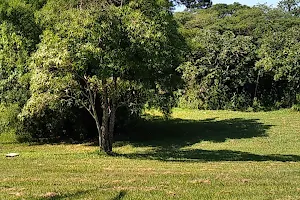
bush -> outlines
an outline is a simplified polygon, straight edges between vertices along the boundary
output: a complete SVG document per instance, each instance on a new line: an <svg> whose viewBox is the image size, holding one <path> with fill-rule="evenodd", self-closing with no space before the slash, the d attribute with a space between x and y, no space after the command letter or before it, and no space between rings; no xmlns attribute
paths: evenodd
<svg viewBox="0 0 300 200"><path fill-rule="evenodd" d="M0 104L0 134L5 133L11 132L15 132L18 126L19 126L19 122L17 118L18 114L19 114L20 110L19 106L16 104L4 105L6 104Z"/></svg>
<svg viewBox="0 0 300 200"><path fill-rule="evenodd" d="M292 110L295 111L300 112L300 104L295 104L292 106Z"/></svg>

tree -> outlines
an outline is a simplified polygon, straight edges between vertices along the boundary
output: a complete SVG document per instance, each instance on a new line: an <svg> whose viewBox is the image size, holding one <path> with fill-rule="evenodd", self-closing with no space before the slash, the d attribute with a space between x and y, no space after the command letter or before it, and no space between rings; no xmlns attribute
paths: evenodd
<svg viewBox="0 0 300 200"><path fill-rule="evenodd" d="M227 32L220 34L214 31L206 30L203 31L199 31L195 37L190 39L191 53L186 62L182 63L178 70L182 72L182 77L186 84L186 89L185 93L181 99L183 103L187 101L196 108L212 109L241 108L245 108L251 100L247 95L247 87L254 82L256 73L254 69L255 46L250 36L236 36L231 32Z"/></svg>
<svg viewBox="0 0 300 200"><path fill-rule="evenodd" d="M24 117L41 113L47 107L56 107L62 103L71 104L76 103L86 108L94 119L98 130L100 150L110 153L112 150L113 136L116 114L124 89L128 88L128 83L164 94L172 94L174 84L171 84L177 63L177 47L172 43L178 39L176 24L169 9L169 2L153 1L149 2L137 1L132 1L127 4L115 6L116 5L98 3L94 1L89 2L75 1L71 4L66 4L62 1L49 1L41 12L42 17L48 12L47 18L40 20L41 25L46 29L42 35L42 39L37 51L33 56L32 68L31 91L32 95L22 112ZM101 105L102 119L97 109Z"/></svg>
<svg viewBox="0 0 300 200"><path fill-rule="evenodd" d="M28 57L28 52L26 49L26 39L21 36L16 34L13 29L12 25L5 22L0 25L0 44L1 48L0 53L0 103L15 103L24 104L28 96L26 89L26 81L28 77L27 75L26 60Z"/></svg>
<svg viewBox="0 0 300 200"><path fill-rule="evenodd" d="M269 73L276 82L281 82L281 89L282 94L278 93L280 97L281 101L280 103L284 106L292 106L296 101L296 95L300 93L300 61L300 56L299 51L300 45L300 29L297 27L293 27L283 32L275 32L267 34L262 40L262 44L259 50L259 55L261 59L256 63L256 66L264 70L264 73ZM282 86L287 85L284 87Z"/></svg>
<svg viewBox="0 0 300 200"><path fill-rule="evenodd" d="M203 9L210 8L212 5L212 1L210 0L176 0L175 3L177 3L185 5L187 9L200 9L198 8Z"/></svg>
<svg viewBox="0 0 300 200"><path fill-rule="evenodd" d="M35 50L35 46L39 39L40 30L35 22L34 15L34 11L31 7L20 0L2 0L0 3L0 65L0 103L7 104L17 104L22 107L25 103L29 96L28 88L29 84L29 71L27 63L30 54Z"/></svg>
<svg viewBox="0 0 300 200"><path fill-rule="evenodd" d="M221 4L215 4L211 8L204 10L200 9L189 12L176 13L175 16L180 24L180 30L187 41L189 48L186 49L186 57L180 68L183 79L187 85L180 91L180 105L191 105L195 107L215 109L225 108L238 109L245 109L252 106L256 109L265 109L285 107L290 107L295 101L295 93L289 91L297 89L297 83L291 84L290 80L298 80L295 78L286 78L290 72L286 71L285 75L274 79L277 68L283 70L282 66L285 59L277 48L288 46L290 51L294 51L293 43L289 45L280 43L289 40L282 34L293 27L296 28L300 25L300 18L277 8L272 8L265 5L261 5L252 7L244 6L236 3L231 5ZM274 60L277 55L281 58L273 62L272 70L266 70L263 63L268 60L261 58L266 58ZM283 65L289 65L294 74L298 74L296 64L291 63ZM231 68L224 56L220 55L226 55L234 63ZM295 54L290 53L291 60L297 61ZM231 43L227 43L219 38L227 38ZM235 56L232 57L231 52L238 50ZM234 35L234 37L224 37L229 33ZM245 49L241 48L238 44L243 44ZM293 38L291 35L287 34L289 38ZM242 52L246 53L245 55L239 54ZM229 71L225 70L229 65ZM208 59L212 64L207 63ZM267 56L263 54L269 52ZM234 78L230 74L235 74ZM295 32L291 31L296 36ZM249 49L252 49L250 54ZM256 50L261 49L261 52Z"/></svg>
<svg viewBox="0 0 300 200"><path fill-rule="evenodd" d="M282 0L278 3L278 7L284 11L296 16L299 16L300 14L300 1L298 0Z"/></svg>
<svg viewBox="0 0 300 200"><path fill-rule="evenodd" d="M216 4L210 9L213 11L217 11L218 13L218 17L220 18L229 17L233 15L238 11L242 9L249 9L249 7L245 5L243 5L239 3L236 2L232 4Z"/></svg>

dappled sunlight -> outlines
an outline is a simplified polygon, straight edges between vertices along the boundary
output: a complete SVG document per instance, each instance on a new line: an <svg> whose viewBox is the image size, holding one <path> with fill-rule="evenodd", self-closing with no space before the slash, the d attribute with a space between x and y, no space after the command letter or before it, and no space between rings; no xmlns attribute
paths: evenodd
<svg viewBox="0 0 300 200"><path fill-rule="evenodd" d="M150 147L152 146L146 147L148 146L142 147L135 147L135 146L131 144L127 144L123 146L120 146L114 147L114 152L117 153L133 154L134 153L145 154L151 152L153 153L157 151L157 148L155 147Z"/></svg>

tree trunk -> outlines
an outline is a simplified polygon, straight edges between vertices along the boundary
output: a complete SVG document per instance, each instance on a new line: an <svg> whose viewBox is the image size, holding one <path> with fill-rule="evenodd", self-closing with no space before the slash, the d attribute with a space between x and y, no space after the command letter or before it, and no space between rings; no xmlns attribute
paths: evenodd
<svg viewBox="0 0 300 200"><path fill-rule="evenodd" d="M110 150L112 151L112 145L114 141L114 129L115 125L116 111L116 104L112 104L111 109L109 123L109 138L110 148L111 148Z"/></svg>
<svg viewBox="0 0 300 200"><path fill-rule="evenodd" d="M99 145L100 151L102 151L102 137L101 124L100 124L98 116L96 110L95 106L93 106L93 110L94 116L93 116L96 123L97 131L98 131Z"/></svg>
<svg viewBox="0 0 300 200"><path fill-rule="evenodd" d="M258 90L258 89L260 74L260 70L259 70L256 82L255 91L254 93L253 104L256 99Z"/></svg>
<svg viewBox="0 0 300 200"><path fill-rule="evenodd" d="M116 94L113 94L112 99L110 111L109 128L109 141L111 149L110 149L112 152L112 145L114 141L114 133L115 123L117 107L116 102ZM115 93L117 89L117 77L113 77L113 87Z"/></svg>
<svg viewBox="0 0 300 200"><path fill-rule="evenodd" d="M95 121L97 129L99 140L99 147L101 152L102 150L103 143L102 134L101 125L99 119L96 107L96 101L97 95L96 91L92 91L89 87L88 83L86 83L87 85L87 89L88 93L84 96L88 99L89 103L89 105L86 105L86 104L82 102L83 107L88 111ZM87 81L84 79L83 79L83 80Z"/></svg>
<svg viewBox="0 0 300 200"><path fill-rule="evenodd" d="M106 153L110 153L112 149L112 147L109 140L109 109L108 98L107 87L107 83L105 79L103 80L102 81L103 92L102 96L103 100L102 101L102 105L103 113L101 130L102 132L102 148Z"/></svg>

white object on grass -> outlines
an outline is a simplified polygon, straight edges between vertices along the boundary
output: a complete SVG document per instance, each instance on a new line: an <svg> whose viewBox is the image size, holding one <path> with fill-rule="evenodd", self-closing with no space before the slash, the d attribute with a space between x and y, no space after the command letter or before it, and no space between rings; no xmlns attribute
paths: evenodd
<svg viewBox="0 0 300 200"><path fill-rule="evenodd" d="M17 153L10 153L5 155L7 156L5 157L15 157L20 155Z"/></svg>

